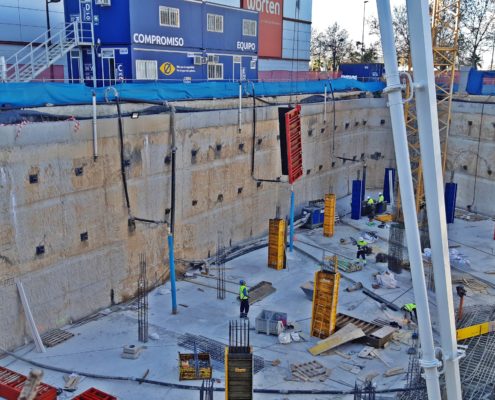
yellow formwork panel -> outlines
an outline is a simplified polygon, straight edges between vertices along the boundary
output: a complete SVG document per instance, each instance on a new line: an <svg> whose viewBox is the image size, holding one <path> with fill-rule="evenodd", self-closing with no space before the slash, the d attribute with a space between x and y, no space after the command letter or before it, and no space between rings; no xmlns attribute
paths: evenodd
<svg viewBox="0 0 495 400"><path fill-rule="evenodd" d="M456 337L458 341L463 340L474 337L493 332L495 332L495 321L490 321L492 322L487 322L459 329L457 329L456 333Z"/></svg>
<svg viewBox="0 0 495 400"><path fill-rule="evenodd" d="M336 198L335 194L326 194L325 197L324 220L323 227L323 232L324 236L328 237L332 237L334 235L335 221Z"/></svg>
<svg viewBox="0 0 495 400"><path fill-rule="evenodd" d="M337 311L339 284L340 286L340 274L337 272L323 271L316 271L314 281L313 303L311 323L311 335L323 339L334 333L335 329Z"/></svg>
<svg viewBox="0 0 495 400"><path fill-rule="evenodd" d="M278 270L286 268L285 249L286 223L284 219L270 219L269 224L269 233L268 237L269 241L268 246L268 267L277 269Z"/></svg>

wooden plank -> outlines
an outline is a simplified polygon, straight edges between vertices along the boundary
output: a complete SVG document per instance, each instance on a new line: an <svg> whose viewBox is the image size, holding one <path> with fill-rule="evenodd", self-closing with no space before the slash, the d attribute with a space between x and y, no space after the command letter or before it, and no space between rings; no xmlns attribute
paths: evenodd
<svg viewBox="0 0 495 400"><path fill-rule="evenodd" d="M394 333L397 329L391 326L385 326L370 334L373 336L377 338L382 339L388 336L389 335Z"/></svg>
<svg viewBox="0 0 495 400"><path fill-rule="evenodd" d="M351 341L365 336L365 334L362 330L351 323L349 323L344 327L337 332L326 339L318 342L317 345L307 350L311 353L311 354L315 356L336 347Z"/></svg>
<svg viewBox="0 0 495 400"><path fill-rule="evenodd" d="M19 279L15 279L15 281L24 310L26 317L28 321L34 342L39 353L40 352L45 353L46 349L42 341L29 305L29 303L22 283Z"/></svg>

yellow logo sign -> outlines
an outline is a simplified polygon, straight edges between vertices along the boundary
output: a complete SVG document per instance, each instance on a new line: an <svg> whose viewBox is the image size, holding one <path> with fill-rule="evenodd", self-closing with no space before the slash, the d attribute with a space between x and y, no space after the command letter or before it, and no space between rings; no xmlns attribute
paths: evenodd
<svg viewBox="0 0 495 400"><path fill-rule="evenodd" d="M168 76L174 73L176 69L174 65L173 64L169 62L165 62L160 66L160 70L164 75Z"/></svg>

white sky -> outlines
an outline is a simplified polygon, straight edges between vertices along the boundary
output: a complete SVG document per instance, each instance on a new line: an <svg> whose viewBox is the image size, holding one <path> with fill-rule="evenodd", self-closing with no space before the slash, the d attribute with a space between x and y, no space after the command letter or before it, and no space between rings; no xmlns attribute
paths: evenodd
<svg viewBox="0 0 495 400"><path fill-rule="evenodd" d="M361 41L362 33L363 9L364 0L313 0L312 11L312 28L322 31L335 22L338 22L340 26L348 31L353 41ZM377 15L376 6L376 0L369 0L366 6L366 19ZM391 6L405 4L405 0L391 0ZM367 34L368 27L365 24L365 43L369 44L369 38Z"/></svg>

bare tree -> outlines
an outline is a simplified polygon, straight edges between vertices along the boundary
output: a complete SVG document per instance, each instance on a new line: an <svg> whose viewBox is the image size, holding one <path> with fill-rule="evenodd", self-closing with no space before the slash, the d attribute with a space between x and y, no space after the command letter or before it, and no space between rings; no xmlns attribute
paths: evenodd
<svg viewBox="0 0 495 400"><path fill-rule="evenodd" d="M326 39L324 33L320 32L319 33L316 29L312 29L311 34L310 50L311 52L311 70L321 71L322 69L326 70L327 66L327 62L326 58L327 54L327 46Z"/></svg>
<svg viewBox="0 0 495 400"><path fill-rule="evenodd" d="M481 66L483 59L483 54L491 51L494 37L495 27L495 0L462 0L461 5L460 32L459 41L459 58L462 63L476 67Z"/></svg>
<svg viewBox="0 0 495 400"><path fill-rule="evenodd" d="M407 11L405 4L400 6L394 6L392 10L393 26L395 37L395 43L397 51L397 55L400 65L407 65L410 49L410 44L408 28ZM370 29L370 34L380 36L379 23L377 17L373 17L367 21ZM376 47L382 48L378 43ZM375 50L378 51L378 48Z"/></svg>
<svg viewBox="0 0 495 400"><path fill-rule="evenodd" d="M347 30L341 28L336 21L334 24L328 27L325 33L325 37L328 50L328 64L332 71L336 71L341 63L351 54L352 50L352 44L349 38L349 34Z"/></svg>

